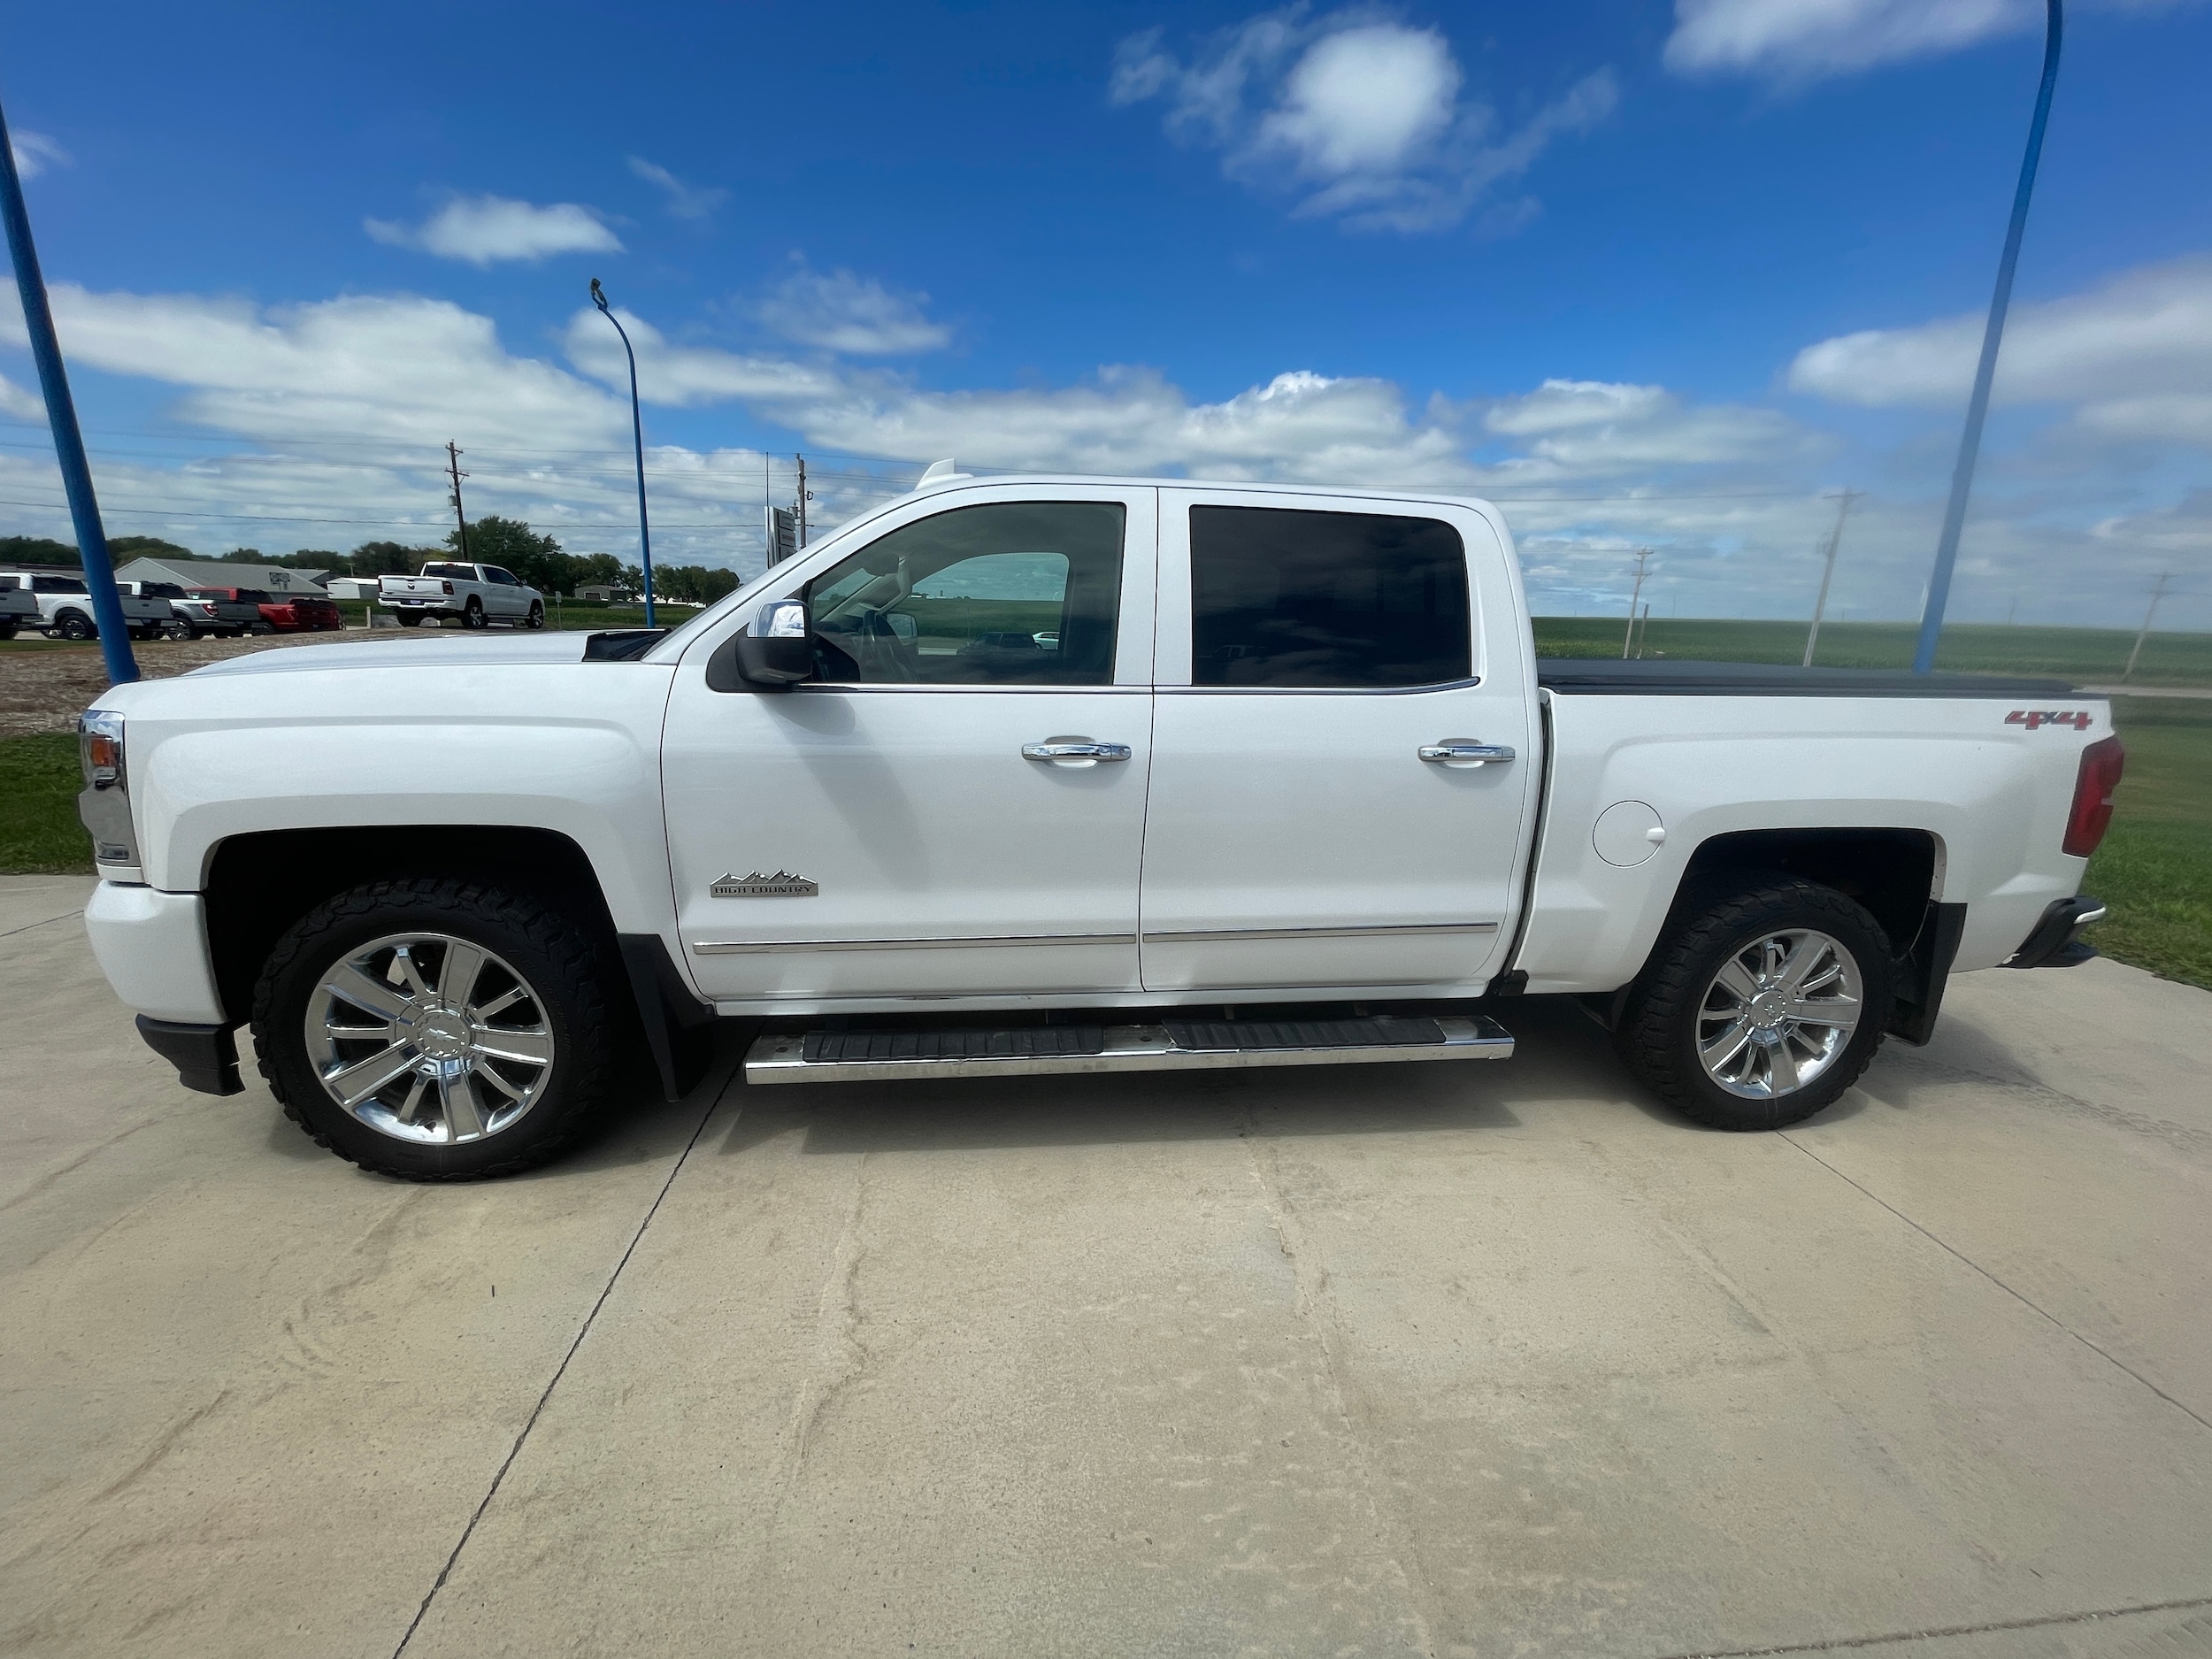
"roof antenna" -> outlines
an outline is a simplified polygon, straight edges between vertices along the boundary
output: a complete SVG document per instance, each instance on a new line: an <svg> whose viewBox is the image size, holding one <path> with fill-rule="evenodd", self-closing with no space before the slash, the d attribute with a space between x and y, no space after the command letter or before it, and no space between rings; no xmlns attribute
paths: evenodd
<svg viewBox="0 0 2212 1659"><path fill-rule="evenodd" d="M957 470L956 462L952 458L949 457L932 464L922 475L914 488L918 491L933 484L972 476Z"/></svg>

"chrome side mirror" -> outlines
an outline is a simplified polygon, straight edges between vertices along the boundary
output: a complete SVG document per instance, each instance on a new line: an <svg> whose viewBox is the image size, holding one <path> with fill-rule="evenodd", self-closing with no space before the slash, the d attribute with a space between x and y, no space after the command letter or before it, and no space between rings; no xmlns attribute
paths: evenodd
<svg viewBox="0 0 2212 1659"><path fill-rule="evenodd" d="M781 689L813 676L814 668L810 619L804 602L788 599L764 603L756 613L746 634L736 638L736 665L742 679L756 687Z"/></svg>

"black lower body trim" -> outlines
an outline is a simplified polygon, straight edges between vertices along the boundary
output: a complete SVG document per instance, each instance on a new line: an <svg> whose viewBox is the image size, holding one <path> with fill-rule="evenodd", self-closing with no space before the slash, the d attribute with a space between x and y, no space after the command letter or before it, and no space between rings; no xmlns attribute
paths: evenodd
<svg viewBox="0 0 2212 1659"><path fill-rule="evenodd" d="M1968 908L1964 903L1930 902L1920 930L1899 967L1896 1000L1886 1030L1909 1043L1923 1047L1932 1037L1963 931Z"/></svg>
<svg viewBox="0 0 2212 1659"><path fill-rule="evenodd" d="M2016 968L2071 967L2095 957L2094 949L2078 937L2078 927L2103 918L2107 906L2094 898L2080 895L2054 902L2046 910L2033 931L2004 965Z"/></svg>
<svg viewBox="0 0 2212 1659"><path fill-rule="evenodd" d="M135 1019L138 1032L150 1047L177 1068L180 1082L188 1089L217 1095L234 1095L243 1091L234 1034L229 1026L160 1021L141 1015Z"/></svg>
<svg viewBox="0 0 2212 1659"><path fill-rule="evenodd" d="M618 940L648 1046L662 1079L665 1098L672 1102L682 1098L703 1079L711 1058L716 1013L711 1006L701 1003L681 979L659 934L619 934Z"/></svg>

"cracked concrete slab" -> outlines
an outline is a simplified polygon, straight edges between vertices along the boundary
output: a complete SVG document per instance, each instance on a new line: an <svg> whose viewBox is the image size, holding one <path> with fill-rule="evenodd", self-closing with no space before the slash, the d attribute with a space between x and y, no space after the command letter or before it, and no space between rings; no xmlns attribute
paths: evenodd
<svg viewBox="0 0 2212 1659"><path fill-rule="evenodd" d="M2212 1369L2203 1263L2212 1247L2212 1101L2192 1056L2212 1030L2212 997L2116 966L1963 978L1933 1046L1891 1051L1838 1108L1782 1137L1692 1130L1640 1101L1578 1014L1535 1002L1513 1011L1523 1054L1513 1064L745 1091L675 1109L648 1103L589 1155L535 1179L447 1192L375 1182L318 1153L258 1090L235 1102L183 1095L146 1064L69 928L0 941L0 976L81 1059L73 1077L7 1073L0 1258L0 1648L32 1654L406 1654L1294 1653L1605 1655L1849 1652L1985 1659L2204 1654L2212 1621Z"/></svg>

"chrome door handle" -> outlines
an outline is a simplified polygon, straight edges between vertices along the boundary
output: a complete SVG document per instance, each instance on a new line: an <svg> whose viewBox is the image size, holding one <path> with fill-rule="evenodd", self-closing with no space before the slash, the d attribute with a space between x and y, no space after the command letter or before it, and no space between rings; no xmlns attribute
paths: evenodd
<svg viewBox="0 0 2212 1659"><path fill-rule="evenodd" d="M1517 756L1513 747L1459 741L1448 741L1436 744L1421 746L1417 752L1421 761L1434 763L1471 763L1475 764L1512 762Z"/></svg>
<svg viewBox="0 0 2212 1659"><path fill-rule="evenodd" d="M1126 762L1132 757L1132 748L1125 744L1083 741L1030 743L1021 746L1023 758L1037 761L1083 760L1113 762Z"/></svg>

